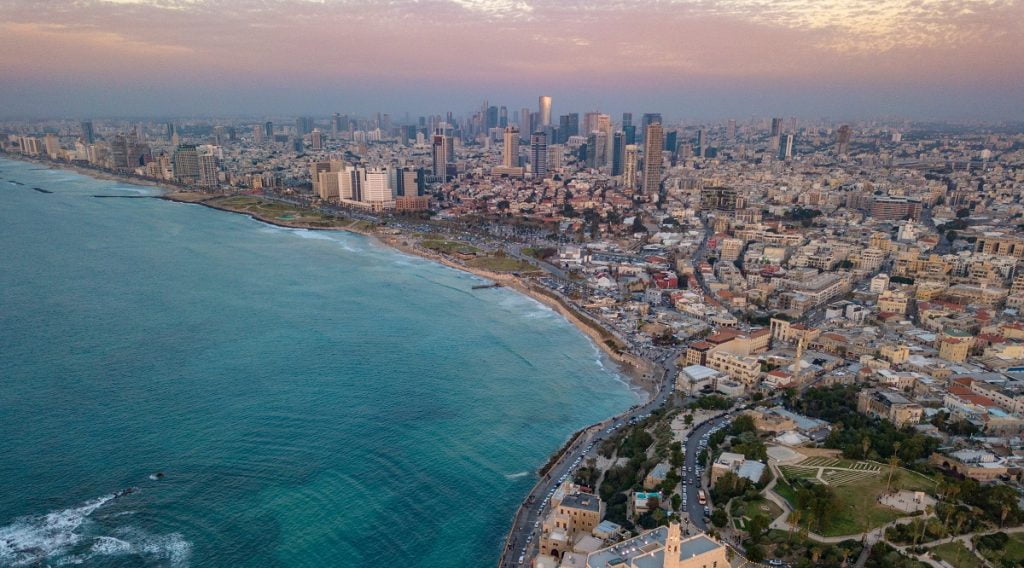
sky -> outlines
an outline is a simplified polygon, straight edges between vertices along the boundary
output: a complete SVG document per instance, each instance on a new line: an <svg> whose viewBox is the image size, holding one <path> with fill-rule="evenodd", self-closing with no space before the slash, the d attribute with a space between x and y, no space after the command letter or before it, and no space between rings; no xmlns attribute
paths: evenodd
<svg viewBox="0 0 1024 568"><path fill-rule="evenodd" d="M553 113L600 111L662 112L666 117L697 120L759 116L1024 120L1024 0L123 0L0 0L0 116L214 116L391 112L395 116L470 112L484 100L513 109L536 107L538 94L553 96Z"/></svg>

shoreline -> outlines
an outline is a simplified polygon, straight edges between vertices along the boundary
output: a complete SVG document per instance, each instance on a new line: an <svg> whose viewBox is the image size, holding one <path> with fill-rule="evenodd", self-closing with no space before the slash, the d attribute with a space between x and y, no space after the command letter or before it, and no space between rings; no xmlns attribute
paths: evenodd
<svg viewBox="0 0 1024 568"><path fill-rule="evenodd" d="M353 219L349 226L320 227L268 218L253 212L234 209L210 202L214 198L231 196L224 193L209 194L195 191L186 191L182 188L152 180L141 179L83 167L74 164L44 161L18 156L13 158L46 166L50 169L65 169L91 178L151 187L161 192L151 197L172 202L200 205L214 210L244 215L256 221L283 228L325 231L344 231L370 238L395 251L425 259L500 284L536 301L559 314L591 341L597 349L616 364L619 374L624 375L626 387L640 398L635 405L597 422L584 426L567 436L565 442L551 453L549 459L537 469L538 479L531 487L529 497L545 479L545 474L553 469L583 436L591 435L606 424L653 400L658 396L662 369L653 362L623 350L618 337L597 320L588 315L559 294L522 277L509 273L499 273L468 266L437 252L410 244L414 237L405 233L389 234L373 229L366 230L355 226L358 221ZM527 502L524 497L514 513L499 556L499 563L508 551L510 539ZM256 196L272 201L270 197Z"/></svg>
<svg viewBox="0 0 1024 568"><path fill-rule="evenodd" d="M95 179L150 187L162 193L151 197L179 203L194 204L221 211L244 215L257 221L284 228L326 231L345 231L371 238L395 250L432 261L501 284L539 302L558 313L589 338L596 347L617 365L618 371L628 379L627 383L631 391L640 391L641 403L654 397L656 377L655 365L639 357L611 347L608 341L618 345L619 341L602 324L583 314L565 300L523 278L504 273L497 273L467 266L438 253L398 241L403 235L388 235L351 226L345 227L318 227L268 218L249 211L242 211L208 202L212 199L232 195L224 193L204 193L150 179L118 174L104 170L89 168L78 164L52 161L4 153L3 157L77 173Z"/></svg>

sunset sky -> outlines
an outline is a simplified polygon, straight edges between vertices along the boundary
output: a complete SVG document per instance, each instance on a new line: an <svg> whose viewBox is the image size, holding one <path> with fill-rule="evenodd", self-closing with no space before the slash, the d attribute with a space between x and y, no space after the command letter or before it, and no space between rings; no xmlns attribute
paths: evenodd
<svg viewBox="0 0 1024 568"><path fill-rule="evenodd" d="M752 115L1024 119L1024 0L322 0L0 0L0 115L180 115L366 112L462 113L486 99L513 109L535 105L539 93L554 96L554 114L584 110L662 112L668 117L702 119Z"/></svg>

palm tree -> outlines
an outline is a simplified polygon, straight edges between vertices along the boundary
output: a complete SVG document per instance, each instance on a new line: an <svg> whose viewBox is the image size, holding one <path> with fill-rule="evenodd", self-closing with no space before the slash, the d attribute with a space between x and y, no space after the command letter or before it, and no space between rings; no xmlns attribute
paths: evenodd
<svg viewBox="0 0 1024 568"><path fill-rule="evenodd" d="M889 486L893 480L893 474L896 470L896 465L899 464L899 458L896 454L899 450L899 442L893 442L893 454L889 458L889 479L886 483L886 492L889 493Z"/></svg>
<svg viewBox="0 0 1024 568"><path fill-rule="evenodd" d="M791 544L794 529L799 528L799 523L801 519L802 514L800 510L795 510L789 515L788 519L790 527L789 534L789 538L788 540Z"/></svg>

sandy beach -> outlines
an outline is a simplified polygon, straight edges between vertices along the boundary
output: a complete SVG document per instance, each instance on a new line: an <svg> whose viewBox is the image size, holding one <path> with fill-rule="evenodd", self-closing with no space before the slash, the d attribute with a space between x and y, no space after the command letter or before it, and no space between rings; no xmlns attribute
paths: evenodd
<svg viewBox="0 0 1024 568"><path fill-rule="evenodd" d="M47 167L65 169L98 179L142 185L159 189L164 193L156 197L176 202L200 205L222 211L246 215L256 220L279 227L312 230L345 231L373 238L383 244L401 252L430 260L489 280L528 296L559 313L586 335L612 360L629 379L633 386L643 391L645 397L650 397L659 377L657 368L651 362L622 350L621 342L613 334L597 321L582 313L562 297L527 278L519 277L509 273L500 273L469 266L456 259L415 245L415 237L403 233L391 234L355 221L331 227L320 226L268 217L251 211L236 209L215 200L232 194L184 191L179 187L154 180L126 176L66 163L37 160L15 155L9 157L39 164Z"/></svg>

